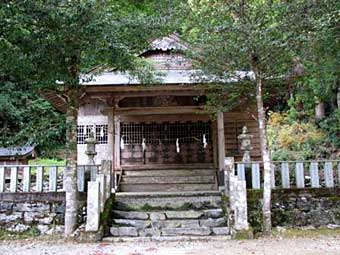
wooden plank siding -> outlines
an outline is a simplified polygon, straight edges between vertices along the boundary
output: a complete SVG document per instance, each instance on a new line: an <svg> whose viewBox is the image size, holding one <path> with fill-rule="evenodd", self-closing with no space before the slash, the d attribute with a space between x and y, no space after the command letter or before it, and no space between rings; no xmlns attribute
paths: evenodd
<svg viewBox="0 0 340 255"><path fill-rule="evenodd" d="M240 133L241 135L243 126L247 126L249 133L253 134L252 145L253 149L251 153L252 160L261 160L260 143L259 138L257 121L251 116L253 115L243 112L231 112L227 113L224 113L224 120L225 140L226 156L234 156L236 161L240 161L242 158L242 154L239 150L239 142L237 138Z"/></svg>

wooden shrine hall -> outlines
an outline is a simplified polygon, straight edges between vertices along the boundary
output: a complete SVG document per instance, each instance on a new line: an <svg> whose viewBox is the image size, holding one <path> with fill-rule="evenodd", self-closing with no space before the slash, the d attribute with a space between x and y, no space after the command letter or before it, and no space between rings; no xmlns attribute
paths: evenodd
<svg viewBox="0 0 340 255"><path fill-rule="evenodd" d="M152 191L161 188L168 191L174 190L194 190L217 189L216 170L222 170L224 163L224 158L230 156L235 157L236 161L242 159L242 153L239 149L238 135L242 133L242 127L247 126L249 133L253 135L251 157L256 160L260 158L259 144L257 123L254 119L256 108L251 105L240 105L229 112L219 113L213 116L205 111L206 95L212 84L204 84L195 78L195 71L191 61L185 58L183 53L187 49L187 45L181 41L176 34L153 41L149 49L142 53L140 57L150 60L154 65L156 71L162 74L154 85L144 85L126 73L122 73L112 70L96 71L91 80L82 83L86 88L78 113L77 139L78 159L78 164L83 166L87 163L85 139L94 131L97 142L95 162L99 165L102 160L112 160L114 171L124 171L121 185L122 191ZM183 176L187 173L189 177L198 171L204 173L207 169L212 170L213 180L205 182L207 178L186 178L182 183L181 178L173 179L175 183L182 184L173 186L171 180L161 173L174 173L175 177ZM61 111L65 111L65 107L55 94L46 94L47 98ZM148 185L153 176L164 176L155 180L157 188ZM196 184L190 187L190 183Z"/></svg>

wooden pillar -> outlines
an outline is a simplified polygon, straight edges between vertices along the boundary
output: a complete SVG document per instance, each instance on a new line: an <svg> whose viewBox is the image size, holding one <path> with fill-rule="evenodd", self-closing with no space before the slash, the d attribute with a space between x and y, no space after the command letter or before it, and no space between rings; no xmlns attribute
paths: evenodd
<svg viewBox="0 0 340 255"><path fill-rule="evenodd" d="M120 116L118 115L116 115L113 117L114 121L114 166L115 170L119 170L120 168Z"/></svg>
<svg viewBox="0 0 340 255"><path fill-rule="evenodd" d="M218 112L217 115L217 129L218 147L218 160L219 170L224 170L225 152L225 144L224 125L224 117L223 112Z"/></svg>
<svg viewBox="0 0 340 255"><path fill-rule="evenodd" d="M107 156L107 160L109 160L113 161L114 149L114 120L113 109L108 109L107 113L108 121L108 141Z"/></svg>
<svg viewBox="0 0 340 255"><path fill-rule="evenodd" d="M213 163L215 168L218 168L218 147L217 142L218 144L217 133L217 123L215 119L212 123L212 143L213 153Z"/></svg>

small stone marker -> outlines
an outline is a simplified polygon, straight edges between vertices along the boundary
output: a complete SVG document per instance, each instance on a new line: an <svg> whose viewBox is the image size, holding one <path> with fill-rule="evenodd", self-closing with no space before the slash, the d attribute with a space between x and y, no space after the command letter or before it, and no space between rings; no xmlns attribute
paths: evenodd
<svg viewBox="0 0 340 255"><path fill-rule="evenodd" d="M99 181L100 185L100 211L102 212L104 211L105 203L107 198L106 197L106 176L104 174L100 174L98 175L97 176L97 180Z"/></svg>
<svg viewBox="0 0 340 255"><path fill-rule="evenodd" d="M303 188L305 187L304 176L304 167L302 162L298 162L297 161L295 170L296 182L296 187L299 188Z"/></svg>
<svg viewBox="0 0 340 255"><path fill-rule="evenodd" d="M331 188L334 187L333 169L332 163L333 162L325 162L324 169L325 184L327 188Z"/></svg>
<svg viewBox="0 0 340 255"><path fill-rule="evenodd" d="M285 163L281 163L281 171L282 187L285 188L290 188L289 167L288 163L284 162Z"/></svg>
<svg viewBox="0 0 340 255"><path fill-rule="evenodd" d="M38 192L42 192L43 190L43 169L45 169L41 166L39 166L38 168L37 166L36 173L36 191Z"/></svg>
<svg viewBox="0 0 340 255"><path fill-rule="evenodd" d="M10 192L15 192L17 191L18 175L18 171L17 167L11 167L11 171L10 188Z"/></svg>
<svg viewBox="0 0 340 255"><path fill-rule="evenodd" d="M5 169L4 167L0 167L0 192L4 192L5 190Z"/></svg>
<svg viewBox="0 0 340 255"><path fill-rule="evenodd" d="M49 191L52 192L56 192L57 190L57 167L55 166L51 166L49 170Z"/></svg>
<svg viewBox="0 0 340 255"><path fill-rule="evenodd" d="M85 230L88 231L98 231L99 227L100 211L100 185L99 181L95 181L93 182L88 182L87 206L87 215L90 217L87 217Z"/></svg>
<svg viewBox="0 0 340 255"><path fill-rule="evenodd" d="M260 189L261 185L260 187L260 170L259 163L253 163L252 166L251 171L252 169L252 188L255 189Z"/></svg>
<svg viewBox="0 0 340 255"><path fill-rule="evenodd" d="M234 221L234 225L232 227L233 229L238 230L247 230L249 227L247 213L247 198L246 181L244 180L240 180L235 176L230 176L230 193L229 191L230 197L229 196L230 202L230 206L233 216Z"/></svg>
<svg viewBox="0 0 340 255"><path fill-rule="evenodd" d="M78 191L80 192L84 192L85 190L85 167L83 166L77 168L77 177Z"/></svg>
<svg viewBox="0 0 340 255"><path fill-rule="evenodd" d="M242 163L238 163L237 166L237 175L239 180L245 180L245 165Z"/></svg>
<svg viewBox="0 0 340 255"><path fill-rule="evenodd" d="M31 178L31 170L29 166L25 166L23 170L23 192L30 192Z"/></svg>
<svg viewBox="0 0 340 255"><path fill-rule="evenodd" d="M318 163L316 162L311 162L310 165L310 171L311 183L311 187L314 188L318 188L320 187L319 178Z"/></svg>

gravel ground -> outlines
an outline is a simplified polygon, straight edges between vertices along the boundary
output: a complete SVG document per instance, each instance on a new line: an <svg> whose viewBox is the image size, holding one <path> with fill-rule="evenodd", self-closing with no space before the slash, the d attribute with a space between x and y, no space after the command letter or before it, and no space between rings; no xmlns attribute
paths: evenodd
<svg viewBox="0 0 340 255"><path fill-rule="evenodd" d="M149 242L127 243L83 243L79 244L70 242L56 241L37 241L31 240L9 241L1 241L0 246L0 255L44 255L48 254L61 255L156 255L226 255L230 254L237 255L255 254L268 255L297 255L304 254L313 255L340 254L340 236L326 236L318 238L277 238L237 241L238 240L216 241L175 242Z"/></svg>

